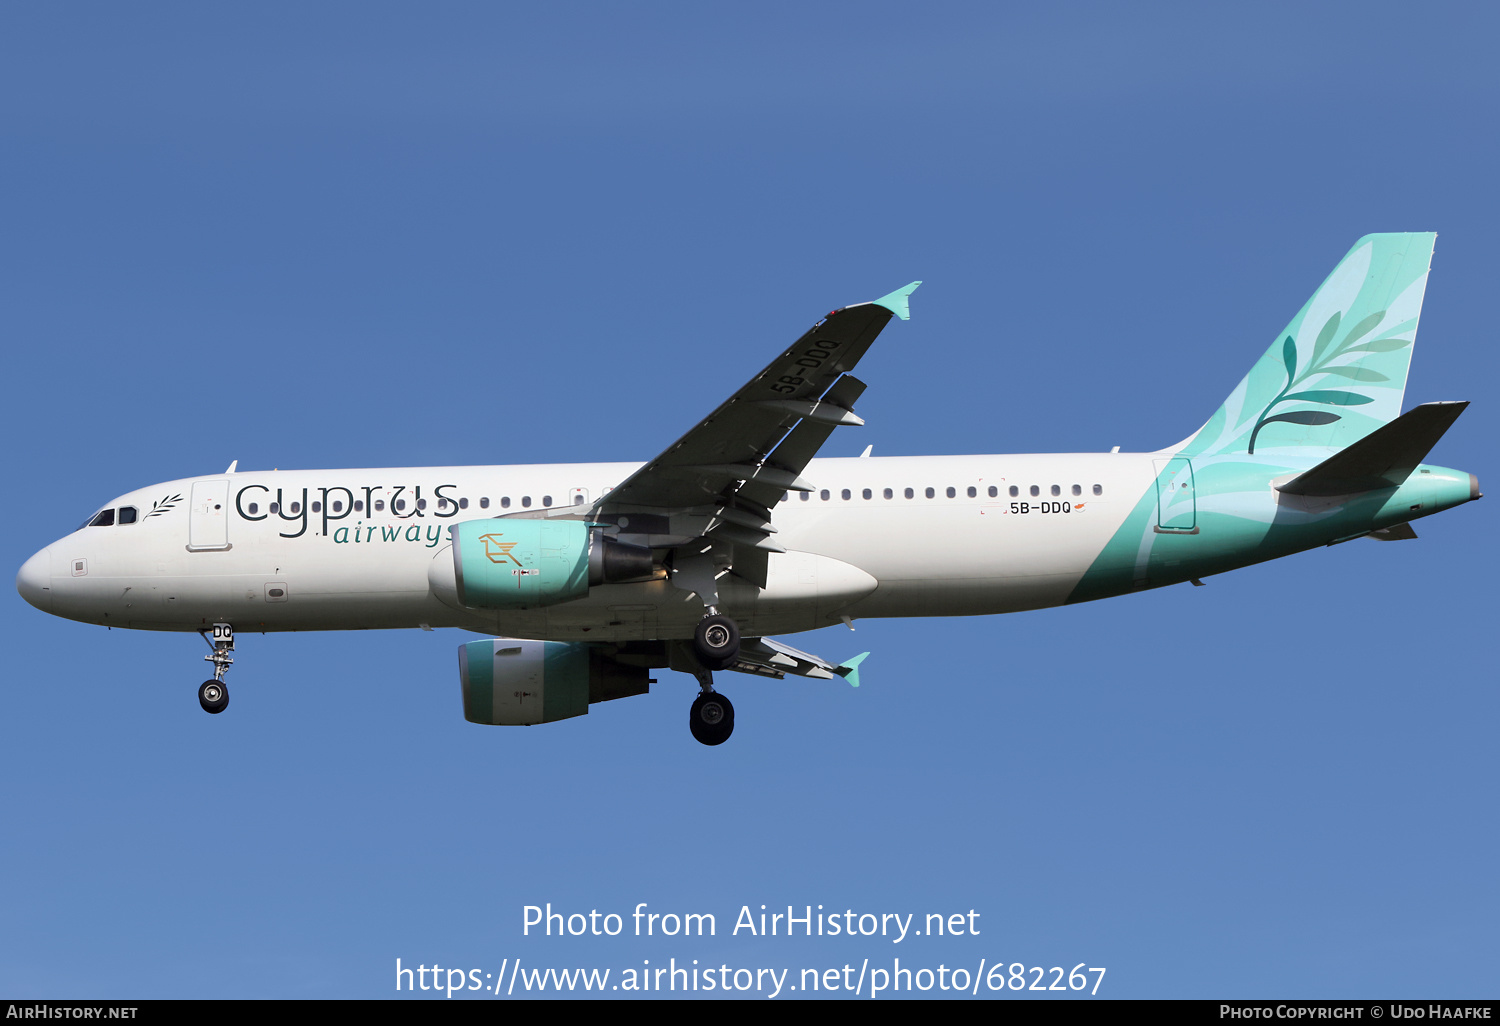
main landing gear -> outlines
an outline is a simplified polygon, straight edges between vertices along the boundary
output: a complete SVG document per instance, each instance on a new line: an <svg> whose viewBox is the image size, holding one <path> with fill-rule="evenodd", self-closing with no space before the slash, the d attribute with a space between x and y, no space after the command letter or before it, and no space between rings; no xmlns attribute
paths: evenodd
<svg viewBox="0 0 1500 1026"><path fill-rule="evenodd" d="M693 640L693 651L700 663L709 671L727 669L738 655L740 646L740 635L734 620L712 610L700 621L695 630Z"/></svg>
<svg viewBox="0 0 1500 1026"><path fill-rule="evenodd" d="M731 736L734 724L733 706L725 696L711 690L700 693L691 706L690 715L690 729L694 738L704 745L715 746L723 743Z"/></svg>
<svg viewBox="0 0 1500 1026"><path fill-rule="evenodd" d="M734 724L734 709L728 699L714 690L712 676L714 671L729 668L738 656L741 636L734 620L710 607L708 614L699 623L695 630L692 645L693 654L700 667L694 671L702 690L690 708L690 730L694 738L704 745L714 746L724 743L732 735Z"/></svg>
<svg viewBox="0 0 1500 1026"><path fill-rule="evenodd" d="M199 632L211 646L212 654L203 657L214 665L214 678L203 682L198 689L198 696L201 707L210 714L218 714L227 707L229 700L227 686L222 682L225 673L234 660L229 654L235 648L232 626L226 623L213 624L211 639L209 630Z"/></svg>

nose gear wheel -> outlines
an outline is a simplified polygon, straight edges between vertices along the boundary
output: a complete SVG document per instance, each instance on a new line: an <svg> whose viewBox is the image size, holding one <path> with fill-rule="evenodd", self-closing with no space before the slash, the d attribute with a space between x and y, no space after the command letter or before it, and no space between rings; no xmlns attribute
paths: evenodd
<svg viewBox="0 0 1500 1026"><path fill-rule="evenodd" d="M229 699L227 688L222 682L215 680L207 680L198 688L198 696L201 707L210 714L217 714L223 711L227 706Z"/></svg>

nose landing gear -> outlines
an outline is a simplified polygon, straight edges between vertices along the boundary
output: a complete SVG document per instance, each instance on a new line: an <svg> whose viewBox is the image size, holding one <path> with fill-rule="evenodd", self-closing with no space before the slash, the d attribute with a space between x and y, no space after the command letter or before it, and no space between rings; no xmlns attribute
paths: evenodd
<svg viewBox="0 0 1500 1026"><path fill-rule="evenodd" d="M232 625L225 623L213 624L211 640L209 631L198 632L211 645L212 653L203 658L213 664L215 674L211 680L204 681L197 691L201 707L210 714L218 714L227 707L229 699L227 687L222 681L225 673L234 660L229 654L235 649Z"/></svg>
<svg viewBox="0 0 1500 1026"><path fill-rule="evenodd" d="M216 714L222 712L227 706L229 698L227 688L223 683L215 680L207 680L198 688L198 696L201 707L210 714Z"/></svg>

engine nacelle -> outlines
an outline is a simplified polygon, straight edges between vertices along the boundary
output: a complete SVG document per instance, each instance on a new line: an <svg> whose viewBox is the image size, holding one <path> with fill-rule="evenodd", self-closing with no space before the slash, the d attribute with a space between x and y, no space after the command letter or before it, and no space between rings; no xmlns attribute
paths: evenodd
<svg viewBox="0 0 1500 1026"><path fill-rule="evenodd" d="M458 648L465 718L474 723L501 725L530 725L585 715L590 704L649 692L648 669L625 665L584 644L498 639L469 642Z"/></svg>
<svg viewBox="0 0 1500 1026"><path fill-rule="evenodd" d="M451 530L452 583L445 567L435 562L428 575L435 594L446 602L451 593L460 607L484 609L522 609L552 605L586 596L591 586L649 577L653 571L651 549L621 543L581 520L487 519L462 522Z"/></svg>

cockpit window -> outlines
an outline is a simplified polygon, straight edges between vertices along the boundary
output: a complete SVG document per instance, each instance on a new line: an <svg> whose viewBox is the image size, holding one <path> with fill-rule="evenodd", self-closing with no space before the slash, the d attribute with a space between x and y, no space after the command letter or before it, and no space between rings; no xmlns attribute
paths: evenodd
<svg viewBox="0 0 1500 1026"><path fill-rule="evenodd" d="M127 506L119 508L118 523L122 525L136 523L138 510L134 507Z"/></svg>
<svg viewBox="0 0 1500 1026"><path fill-rule="evenodd" d="M115 510L112 508L100 511L89 523L88 526L113 526L115 522Z"/></svg>

